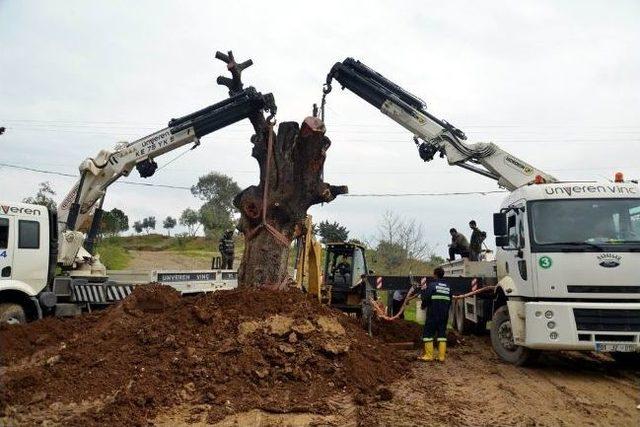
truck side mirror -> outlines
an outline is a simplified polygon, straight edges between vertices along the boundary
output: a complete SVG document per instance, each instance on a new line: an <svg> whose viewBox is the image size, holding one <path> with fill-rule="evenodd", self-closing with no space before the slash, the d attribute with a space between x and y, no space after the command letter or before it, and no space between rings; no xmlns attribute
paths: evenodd
<svg viewBox="0 0 640 427"><path fill-rule="evenodd" d="M509 236L505 235L500 235L502 236L496 236L495 240L496 244L497 247L501 247L503 248L507 246L509 246Z"/></svg>
<svg viewBox="0 0 640 427"><path fill-rule="evenodd" d="M507 225L507 218L506 213L493 213L493 227L495 236L505 236L508 234ZM504 246L503 244L498 246Z"/></svg>

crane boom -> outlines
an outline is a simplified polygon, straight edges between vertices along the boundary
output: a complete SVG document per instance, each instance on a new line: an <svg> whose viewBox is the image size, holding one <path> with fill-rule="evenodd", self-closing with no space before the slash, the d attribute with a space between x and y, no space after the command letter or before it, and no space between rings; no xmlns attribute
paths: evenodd
<svg viewBox="0 0 640 427"><path fill-rule="evenodd" d="M266 127L266 120L262 112L269 112L271 118L275 115L277 108L272 94L262 94L252 87L243 88L240 76L242 71L253 63L249 60L239 64L235 62L232 53L224 54L217 52L215 57L224 61L233 78L219 77L217 82L229 88L229 98L182 117L169 121L168 126L149 135L132 142L119 144L112 150L101 150L95 157L85 159L79 167L80 177L57 209L58 230L61 237L58 242L58 262L64 266L77 268L86 261L92 262L93 243L100 226L103 203L107 188L120 177L129 175L135 166L142 178L152 177L157 168L156 157L191 143L198 147L201 137L244 119L250 120L259 138ZM86 237L84 231L88 231Z"/></svg>
<svg viewBox="0 0 640 427"><path fill-rule="evenodd" d="M557 182L556 178L538 169L505 151L494 143L465 143L466 135L459 129L444 120L438 118L428 112L425 102L354 58L348 58L333 65L327 77L323 92L325 96L331 91L333 79L372 105L413 134L420 156L425 162L431 161L438 152L441 157L446 157L449 164L459 166L497 181L498 185L512 191L533 181L538 175L547 182Z"/></svg>

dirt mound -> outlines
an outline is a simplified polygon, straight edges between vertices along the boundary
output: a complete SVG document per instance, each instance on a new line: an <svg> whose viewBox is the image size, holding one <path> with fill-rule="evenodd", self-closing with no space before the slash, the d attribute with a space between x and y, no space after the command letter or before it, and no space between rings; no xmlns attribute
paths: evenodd
<svg viewBox="0 0 640 427"><path fill-rule="evenodd" d="M215 422L227 415L256 408L271 412L304 412L324 413L330 410L326 402L328 396L347 393L358 397L357 401L388 398L387 393L380 386L396 378L399 371L388 367L403 363L381 343L367 336L357 321L319 304L298 291L237 290L225 291L194 298L182 298L170 288L156 285L138 289L125 302L102 313L75 319L61 320L54 319L0 330L0 340L7 361L31 354L17 349L35 339L49 344L46 357L23 367L9 366L3 374L3 387L0 393L0 415L43 411L54 403L76 407L99 404L95 409L81 413L71 411L68 417L57 420L71 425L106 424L145 424L162 409L185 403L208 405L208 422Z"/></svg>
<svg viewBox="0 0 640 427"><path fill-rule="evenodd" d="M407 321L403 319L398 319L393 321L383 320L375 318L372 323L372 335L387 343L415 342L421 342L422 338L422 332L423 326L416 323Z"/></svg>

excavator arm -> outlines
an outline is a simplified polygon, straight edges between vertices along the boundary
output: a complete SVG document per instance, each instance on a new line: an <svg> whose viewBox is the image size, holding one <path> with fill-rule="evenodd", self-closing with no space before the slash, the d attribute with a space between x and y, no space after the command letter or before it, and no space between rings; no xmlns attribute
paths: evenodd
<svg viewBox="0 0 640 427"><path fill-rule="evenodd" d="M135 166L142 178L152 177L158 167L155 158L188 144L194 143L193 149L198 146L202 137L244 119L250 120L258 137L262 137L268 120L275 115L277 108L272 94L262 94L252 87L243 88L241 80L241 71L252 64L251 60L239 64L235 62L232 52L225 54L217 52L215 57L225 62L233 78L219 77L217 82L229 88L229 98L183 117L171 120L167 127L130 143L121 144L113 150L101 150L95 157L84 160L79 167L80 177L58 208L59 239L58 262L66 267L72 267L91 259L92 245L100 226L103 203L107 188L120 177L128 176ZM262 112L269 112L270 116L265 119ZM88 231L86 236L81 230Z"/></svg>
<svg viewBox="0 0 640 427"><path fill-rule="evenodd" d="M328 75L323 90L323 107L325 97L331 91L334 78L342 87L350 90L409 131L413 133L420 157L426 162L432 160L436 154L447 158L448 164L459 166L497 181L498 185L511 191L534 181L538 175L544 182L557 182L555 178L508 153L493 143L466 143L466 135L459 129L444 120L438 118L428 112L425 101L410 93L359 61L352 58L347 59L334 65Z"/></svg>

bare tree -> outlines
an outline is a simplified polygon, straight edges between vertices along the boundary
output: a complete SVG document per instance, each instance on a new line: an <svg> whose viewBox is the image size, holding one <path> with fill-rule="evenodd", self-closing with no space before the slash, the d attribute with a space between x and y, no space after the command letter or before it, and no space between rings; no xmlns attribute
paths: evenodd
<svg viewBox="0 0 640 427"><path fill-rule="evenodd" d="M423 226L422 224L411 218L404 218L394 212L386 211L382 217L378 229L378 241L383 242L400 247L407 256L415 259L424 260L429 259L434 253L433 249L426 239Z"/></svg>

